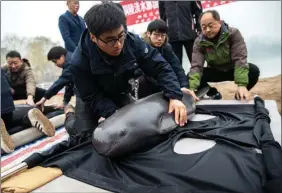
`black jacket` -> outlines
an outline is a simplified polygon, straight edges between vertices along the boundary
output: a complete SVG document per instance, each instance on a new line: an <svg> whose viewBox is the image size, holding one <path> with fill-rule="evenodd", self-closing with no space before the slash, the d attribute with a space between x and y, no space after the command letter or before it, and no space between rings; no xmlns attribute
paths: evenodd
<svg viewBox="0 0 282 193"><path fill-rule="evenodd" d="M181 88L184 87L188 88L188 80L185 74L185 72L179 60L173 51L171 46L166 40L164 44L160 47L155 47L161 54L168 63L170 64L174 71L177 77L180 84ZM142 39L147 43L151 45L152 45L150 39L147 37L146 32L142 35Z"/></svg>
<svg viewBox="0 0 282 193"><path fill-rule="evenodd" d="M1 67L1 115L13 112L15 109L14 103L13 101L13 97L11 92L11 88L8 82L7 76L6 75L3 69Z"/></svg>
<svg viewBox="0 0 282 193"><path fill-rule="evenodd" d="M64 104L68 104L74 94L73 87L73 82L71 73L69 68L70 66L69 62L70 62L71 57L72 53L68 52L67 53L65 63L63 66L63 70L61 75L60 76L46 92L44 97L47 99L49 99L53 96L55 95L65 86L64 100Z"/></svg>
<svg viewBox="0 0 282 193"><path fill-rule="evenodd" d="M136 35L128 32L122 52L118 57L110 57L104 54L90 39L89 33L86 29L82 36L79 44L72 56L71 65L71 73L72 73L75 86L78 91L79 96L93 112L95 116L107 118L118 109L117 103L115 102L123 93L129 93L130 88L129 79L134 78L134 73L139 67L148 75L155 78L158 82L165 97L182 100L182 94L179 83L175 74L172 68L157 50L148 45Z"/></svg>
<svg viewBox="0 0 282 193"><path fill-rule="evenodd" d="M176 74L177 77L180 84L181 88L183 87L188 88L188 80L185 74L185 72L181 65L179 60L173 51L171 45L168 43L167 43L160 48L158 48L159 51L162 55L167 61L171 66Z"/></svg>
<svg viewBox="0 0 282 193"><path fill-rule="evenodd" d="M197 31L200 31L200 26L198 21L199 17L202 12L202 6L200 1L159 1L159 4L160 18L167 22L169 30L168 32L169 42L178 41L194 40L197 36L195 29L197 29ZM194 23L194 19L195 17L195 21Z"/></svg>

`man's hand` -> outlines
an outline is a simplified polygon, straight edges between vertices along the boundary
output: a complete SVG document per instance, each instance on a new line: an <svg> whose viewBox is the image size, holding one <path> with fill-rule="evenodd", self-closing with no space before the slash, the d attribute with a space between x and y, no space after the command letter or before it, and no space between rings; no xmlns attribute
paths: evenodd
<svg viewBox="0 0 282 193"><path fill-rule="evenodd" d="M182 101L174 99L170 99L169 106L169 112L167 113L170 113L174 111L175 113L175 120L176 124L181 125L179 126L184 126L184 125L187 121L187 114L186 107L182 102Z"/></svg>
<svg viewBox="0 0 282 193"><path fill-rule="evenodd" d="M27 99L26 100L26 104L30 105L31 106L35 106L34 99L33 101L33 96L32 95L28 95Z"/></svg>
<svg viewBox="0 0 282 193"><path fill-rule="evenodd" d="M41 100L36 103L36 106L40 107L40 108L43 113L44 109L44 105L47 99L44 97L42 97Z"/></svg>
<svg viewBox="0 0 282 193"><path fill-rule="evenodd" d="M198 98L193 90L190 90L184 87L180 89L182 90L181 91L185 92L185 93L189 94L193 97L195 101L199 101L201 99Z"/></svg>
<svg viewBox="0 0 282 193"><path fill-rule="evenodd" d="M239 86L235 94L235 95L237 99L241 99L242 102L244 99L247 101L251 100L250 99L250 94L246 87L240 86Z"/></svg>

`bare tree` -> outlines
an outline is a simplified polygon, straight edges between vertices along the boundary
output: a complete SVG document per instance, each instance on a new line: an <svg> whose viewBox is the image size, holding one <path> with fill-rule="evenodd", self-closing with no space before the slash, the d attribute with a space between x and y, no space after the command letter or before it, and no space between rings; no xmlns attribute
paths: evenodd
<svg viewBox="0 0 282 193"><path fill-rule="evenodd" d="M4 37L1 41L1 65L7 62L5 57L7 53L11 50L15 50L21 53L22 57L26 58L30 61L33 72L38 83L43 83L47 81L49 82L52 81L53 83L60 74L60 70L47 60L47 54L50 49L54 46L61 44L57 42L53 42L50 38L42 36L28 38L24 37L20 37L12 34L13 35L8 35Z"/></svg>

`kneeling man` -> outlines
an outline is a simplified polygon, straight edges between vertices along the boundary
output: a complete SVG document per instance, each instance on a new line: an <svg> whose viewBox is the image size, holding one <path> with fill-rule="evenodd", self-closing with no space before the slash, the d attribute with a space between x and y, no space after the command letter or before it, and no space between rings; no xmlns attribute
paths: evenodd
<svg viewBox="0 0 282 193"><path fill-rule="evenodd" d="M242 99L250 100L250 95L249 90L254 87L258 80L260 72L257 66L247 62L247 51L246 44L239 30L230 26L221 20L218 12L214 10L203 12L199 19L202 31L202 32L196 40L194 44L192 60L190 72L188 73L189 85L189 89L194 91L204 87L209 86L207 82L235 81L238 87L234 97L237 99ZM221 99L222 97L216 88L211 88L207 94L210 99ZM208 66L204 67L205 60Z"/></svg>

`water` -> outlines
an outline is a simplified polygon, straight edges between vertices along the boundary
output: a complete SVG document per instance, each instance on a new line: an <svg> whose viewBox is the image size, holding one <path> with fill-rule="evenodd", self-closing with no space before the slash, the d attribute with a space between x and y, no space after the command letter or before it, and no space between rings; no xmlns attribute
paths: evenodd
<svg viewBox="0 0 282 193"><path fill-rule="evenodd" d="M258 56L256 55L248 57L248 62L252 63L258 66L260 70L260 78L264 78L276 76L281 74L281 54L279 55L269 56L266 54L261 54L261 56ZM186 53L185 49L183 47L183 67L186 73L186 75L189 71L191 66ZM264 57L265 55L265 59Z"/></svg>

